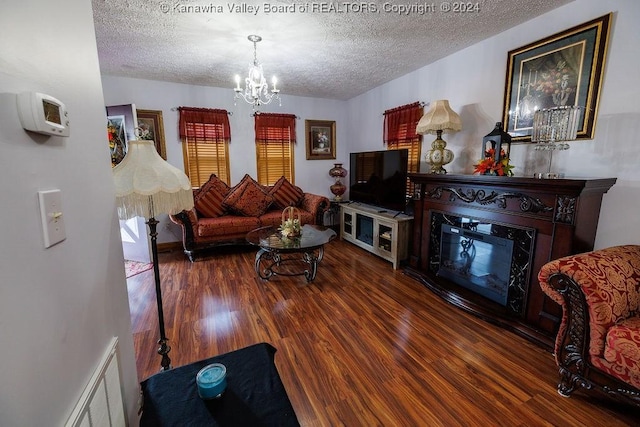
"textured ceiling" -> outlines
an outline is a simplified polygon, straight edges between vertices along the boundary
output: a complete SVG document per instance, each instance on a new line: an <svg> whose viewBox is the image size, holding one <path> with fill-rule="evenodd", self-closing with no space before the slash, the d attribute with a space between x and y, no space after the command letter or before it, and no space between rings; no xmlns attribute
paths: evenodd
<svg viewBox="0 0 640 427"><path fill-rule="evenodd" d="M102 74L216 87L233 87L235 74L245 75L253 57L253 45L246 37L253 33L264 38L257 46L257 56L268 79L273 75L277 75L281 94L346 100L560 6L573 0L482 0L466 3L436 0L432 3L418 2L336 2L283 0L235 2L223 0L92 0L100 66ZM465 13L445 12L445 8L463 4L475 7Z"/></svg>

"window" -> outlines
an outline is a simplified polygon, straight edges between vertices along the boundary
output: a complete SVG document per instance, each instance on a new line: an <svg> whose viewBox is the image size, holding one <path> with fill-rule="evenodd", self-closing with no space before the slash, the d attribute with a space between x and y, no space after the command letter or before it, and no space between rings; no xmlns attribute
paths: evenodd
<svg viewBox="0 0 640 427"><path fill-rule="evenodd" d="M406 105L385 111L384 116L384 143L386 143L388 149L408 149L409 153L408 166L408 172L419 172L419 168L421 155L421 136L416 133L416 127L423 114L423 106L418 102ZM407 197L413 197L413 186L409 179L407 179Z"/></svg>
<svg viewBox="0 0 640 427"><path fill-rule="evenodd" d="M230 184L229 156L228 145L230 141L230 129L227 110L179 107L180 114L179 127L180 136L183 142L183 152L185 171L190 180L193 187L199 187L208 180L211 174L215 174L222 180Z"/></svg>
<svg viewBox="0 0 640 427"><path fill-rule="evenodd" d="M295 126L296 115L278 114L255 113L255 128L257 167L257 181L263 185L272 185L282 176L294 184L294 145L296 141Z"/></svg>

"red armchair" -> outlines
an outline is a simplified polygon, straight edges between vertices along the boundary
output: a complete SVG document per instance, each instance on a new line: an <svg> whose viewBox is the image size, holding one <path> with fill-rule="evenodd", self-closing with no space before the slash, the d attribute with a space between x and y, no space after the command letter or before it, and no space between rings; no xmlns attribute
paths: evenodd
<svg viewBox="0 0 640 427"><path fill-rule="evenodd" d="M559 367L560 379L557 392L567 397L577 388L599 392L618 400L640 406L640 245L627 245L608 248L562 258L551 262L542 267L538 277L543 291L564 309L555 344L555 359Z"/></svg>

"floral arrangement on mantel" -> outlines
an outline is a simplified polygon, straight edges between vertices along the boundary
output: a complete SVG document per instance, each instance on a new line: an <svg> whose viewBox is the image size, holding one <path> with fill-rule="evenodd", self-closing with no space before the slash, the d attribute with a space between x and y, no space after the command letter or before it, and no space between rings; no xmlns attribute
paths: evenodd
<svg viewBox="0 0 640 427"><path fill-rule="evenodd" d="M298 209L292 206L289 206L283 210L282 215L282 221L280 226L278 229L283 238L287 238L290 239L298 237L301 235L301 228L300 213Z"/></svg>
<svg viewBox="0 0 640 427"><path fill-rule="evenodd" d="M509 164L509 159L504 150L500 150L500 155L499 162L495 160L495 148L491 148L485 151L485 158L479 161L475 166L474 174L505 176L513 176L513 166Z"/></svg>

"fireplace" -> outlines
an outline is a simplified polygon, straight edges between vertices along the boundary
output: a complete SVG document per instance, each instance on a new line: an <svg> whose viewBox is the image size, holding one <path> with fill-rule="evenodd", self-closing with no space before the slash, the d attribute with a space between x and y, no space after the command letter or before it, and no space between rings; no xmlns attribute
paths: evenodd
<svg viewBox="0 0 640 427"><path fill-rule="evenodd" d="M490 234L491 225L468 220L467 224L471 226L473 230L447 225L442 226L440 249L440 262L437 274L506 307L513 248L513 241Z"/></svg>
<svg viewBox="0 0 640 427"><path fill-rule="evenodd" d="M373 246L373 237L374 233L373 226L373 218L365 215L356 214L356 239L360 240L370 246Z"/></svg>
<svg viewBox="0 0 640 427"><path fill-rule="evenodd" d="M482 218L465 217L432 211L431 220L432 237L430 241L430 269L436 276L446 279L502 306L511 314L522 315L528 286L528 281L532 250L535 238L535 230L492 222Z"/></svg>
<svg viewBox="0 0 640 427"><path fill-rule="evenodd" d="M537 273L546 262L570 254L592 250L603 196L615 182L615 178L542 180L522 177L500 177L496 176L410 173L409 177L415 185L413 238L409 265L404 272L417 279L442 298L486 320L512 330L545 347L551 348L562 312L559 306L542 293L537 280Z"/></svg>

